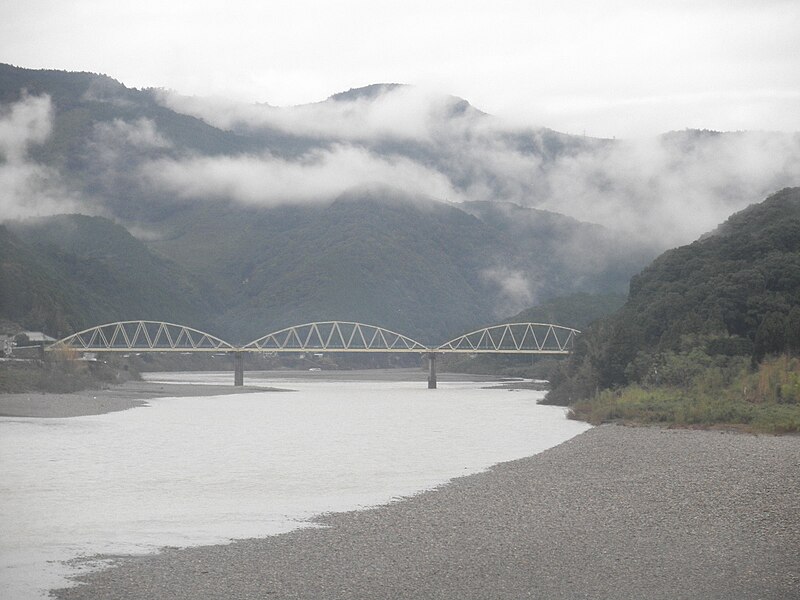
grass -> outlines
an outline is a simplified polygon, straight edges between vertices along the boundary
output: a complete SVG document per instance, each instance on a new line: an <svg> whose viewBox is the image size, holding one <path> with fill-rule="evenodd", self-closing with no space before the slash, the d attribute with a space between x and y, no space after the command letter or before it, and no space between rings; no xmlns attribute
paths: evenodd
<svg viewBox="0 0 800 600"><path fill-rule="evenodd" d="M0 393L20 393L29 392L66 393L89 389L98 389L107 387L112 384L139 377L135 372L127 371L102 362L90 362L59 360L46 360L42 361L0 362Z"/></svg>
<svg viewBox="0 0 800 600"><path fill-rule="evenodd" d="M648 386L632 385L616 390L604 390L588 400L578 402L571 407L570 418L587 421L593 424L620 422L628 424L656 424L673 427L730 428L750 432L779 434L800 432L800 360L786 356L779 356L766 359L755 372L746 369L727 386L711 371L698 374L687 386Z"/></svg>

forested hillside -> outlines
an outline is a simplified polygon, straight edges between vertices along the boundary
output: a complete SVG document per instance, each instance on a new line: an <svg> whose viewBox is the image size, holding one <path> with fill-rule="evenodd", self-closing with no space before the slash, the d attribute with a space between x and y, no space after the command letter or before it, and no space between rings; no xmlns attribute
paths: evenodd
<svg viewBox="0 0 800 600"><path fill-rule="evenodd" d="M0 211L9 231L4 231L2 317L56 335L99 322L133 318L164 319L201 327L231 341L244 342L272 330L310 320L347 319L383 325L434 344L568 294L624 294L630 278L662 250L696 229L699 215L729 215L752 190L775 190L800 173L800 138L788 135L684 131L650 140L649 146L563 134L545 128L507 124L454 96L427 93L411 86L379 84L344 92L310 105L283 107L184 97L168 90L132 89L105 75L24 69L0 64ZM742 157L759 161L759 170L743 168ZM59 217L64 214L95 215L95 220ZM68 231L80 221L79 234L70 239ZM575 322L588 318L575 311Z"/></svg>
<svg viewBox="0 0 800 600"><path fill-rule="evenodd" d="M614 313L625 304L627 296L623 294L590 294L582 292L555 298L525 310L512 317L503 320L506 322L525 322L567 324L571 327L583 330L596 321Z"/></svg>
<svg viewBox="0 0 800 600"><path fill-rule="evenodd" d="M79 215L64 215L22 222L12 222L0 227L0 316L29 328L45 330L54 336L62 336L90 326L120 319L154 319L199 326L213 323L215 312L212 297L202 292L199 284L172 263L154 254L122 227L102 218Z"/></svg>
<svg viewBox="0 0 800 600"><path fill-rule="evenodd" d="M692 244L666 252L631 281L629 299L618 313L594 325L582 336L574 354L567 365L553 376L554 388L548 396L549 402L569 404L584 400L601 398L606 403L612 396L603 396L603 391L635 386L657 389L669 388L679 396L690 390L699 398L698 386L708 393L742 381L743 373L769 356L800 354L800 188L787 188L731 217L717 229ZM791 364L781 380L741 386L738 400L761 402L772 384L772 399L782 399L784 404L796 405L800 398L800 375Z"/></svg>
<svg viewBox="0 0 800 600"><path fill-rule="evenodd" d="M137 318L173 321L208 329L227 339L245 342L273 329L314 320L340 319L379 324L432 343L491 322L541 298L572 291L620 289L631 266L629 258L609 242L604 251L620 253L620 263L605 270L563 265L556 251L541 256L528 249L529 239L554 247L565 235L594 235L598 228L554 215L542 215L546 225L521 236L519 222L512 236L506 225L485 222L455 205L447 205L423 198L409 198L391 189L355 191L326 206L233 211L209 207L161 221L170 234L150 240L148 246L105 218L71 215L8 223L5 238L2 316L30 328L51 331L55 335L102 322ZM535 210L515 208L537 224Z"/></svg>
<svg viewBox="0 0 800 600"><path fill-rule="evenodd" d="M551 297L577 291L618 291L655 251L650 244L627 241L623 235L555 213L504 203L456 203L439 196L436 176L429 191L418 179L427 177L416 161L453 169L449 139L463 128L463 119L489 118L462 100L448 97L430 116L441 130L437 142L384 131L354 143L351 130L315 131L236 121L220 127L216 120L177 112L154 90L134 90L104 75L28 70L0 64L0 103L5 107L6 131L16 134L0 144L5 161L0 168L14 184L0 195L15 246L5 262L3 317L57 335L100 322L134 318L163 319L199 326L229 340L244 342L281 327L314 320L337 319L375 323L436 343ZM543 136L520 132L512 142L531 155L557 156L596 142L550 133ZM331 97L327 110L365 111L399 87L373 86ZM344 190L321 184L308 197L296 198L297 186L287 186L280 169L308 169L312 179L318 165L329 182L344 181ZM83 220L78 235L69 237L79 218L25 218L59 211L101 214L110 221ZM190 194L173 186L193 164L201 169L189 179L200 186ZM215 182L202 183L209 173L227 177L229 169L236 179L215 192ZM329 151L352 158L357 164L327 164ZM465 186L472 185L470 175L449 172Z"/></svg>

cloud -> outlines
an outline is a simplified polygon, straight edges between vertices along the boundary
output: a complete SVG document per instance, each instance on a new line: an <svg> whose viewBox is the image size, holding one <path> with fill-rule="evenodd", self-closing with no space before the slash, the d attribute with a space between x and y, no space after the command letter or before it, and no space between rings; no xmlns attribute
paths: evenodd
<svg viewBox="0 0 800 600"><path fill-rule="evenodd" d="M495 288L497 298L494 310L497 317L513 315L535 304L536 296L534 286L524 272L506 267L496 267L482 270L480 274L482 279Z"/></svg>
<svg viewBox="0 0 800 600"><path fill-rule="evenodd" d="M142 160L153 158L154 154L172 148L171 142L160 133L152 119L140 118L134 121L126 121L118 118L111 121L95 123L87 145L87 157L91 162L91 173L93 177L112 186L114 181L129 180L135 173L133 166Z"/></svg>
<svg viewBox="0 0 800 600"><path fill-rule="evenodd" d="M733 213L783 187L800 184L800 136L776 133L726 133L684 131L648 139L618 142L597 150L559 158L543 174L547 182L547 194L536 201L538 206L602 225L637 237L654 240L664 247L690 242L713 228Z"/></svg>
<svg viewBox="0 0 800 600"><path fill-rule="evenodd" d="M373 94L341 95L323 102L289 107L276 107L265 104L246 104L218 97L212 98L187 97L166 91L157 92L157 98L165 106L173 110L199 118L216 127L227 130L254 129L272 129L298 136L344 141L361 141L382 138L429 141L443 115L450 115L459 104L459 99L414 86L397 85L373 87Z"/></svg>
<svg viewBox="0 0 800 600"><path fill-rule="evenodd" d="M202 118L213 125L260 139L274 152L226 158L194 157L182 160L162 160L145 166L149 179L185 197L226 197L250 204L320 201L334 196L349 187L375 181L438 198L483 201L506 201L566 214L580 220L600 224L620 234L662 249L690 242L720 223L733 213L783 187L800 184L800 135L762 132L723 133L689 130L653 137L624 140L598 140L525 127L483 114L456 98L412 86L375 86L338 95L324 102L285 108L241 103L219 99L191 98L161 92L160 101L175 110ZM290 159L292 144L283 147L274 132L305 141L299 147L311 149L297 159ZM153 130L143 138L157 139Z"/></svg>
<svg viewBox="0 0 800 600"><path fill-rule="evenodd" d="M404 157L375 155L362 148L346 145L336 145L328 150L315 150L291 161L268 154L229 156L198 156L181 159L166 158L142 164L141 173L151 184L176 194L183 198L232 200L248 205L269 206L288 203L320 202L329 201L349 189L366 184L374 184L402 189L411 194L423 194L442 199L459 200L460 196L445 176Z"/></svg>
<svg viewBox="0 0 800 600"><path fill-rule="evenodd" d="M30 145L44 142L49 137L52 127L52 109L50 96L29 96L25 95L21 100L10 105L0 106L0 151L7 162L23 161Z"/></svg>
<svg viewBox="0 0 800 600"><path fill-rule="evenodd" d="M96 141L110 148L122 146L129 146L139 149L162 149L172 147L172 143L160 133L152 119L140 118L132 122L116 119L110 122L102 122L94 125L94 137Z"/></svg>
<svg viewBox="0 0 800 600"><path fill-rule="evenodd" d="M759 132L723 133L689 130L653 137L624 140L602 140L564 135L544 129L525 128L479 112L460 100L407 85L353 91L321 103L285 108L185 97L164 93L160 100L173 109L203 118L216 126L269 140L268 131L279 130L283 135L296 136L317 147L295 162L266 156L225 159L194 159L188 163L160 165L166 172L156 179L181 182L176 191L193 196L210 192L195 182L212 180L211 191L247 202L310 201L316 194L326 198L349 186L374 180L445 199L509 202L549 210L605 226L625 236L664 248L693 241L735 212L785 186L800 184L800 136L791 134ZM339 178L333 172L341 166Z"/></svg>
<svg viewBox="0 0 800 600"><path fill-rule="evenodd" d="M49 138L52 128L52 104L49 96L24 96L18 102L0 107L0 161L0 218L5 220L79 211L85 208L79 198L65 186L56 170L30 160L28 155L29 147L45 142Z"/></svg>

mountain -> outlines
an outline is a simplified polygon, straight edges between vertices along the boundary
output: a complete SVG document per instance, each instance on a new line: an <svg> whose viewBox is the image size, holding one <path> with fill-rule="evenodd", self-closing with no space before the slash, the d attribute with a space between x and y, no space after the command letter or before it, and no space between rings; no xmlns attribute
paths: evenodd
<svg viewBox="0 0 800 600"><path fill-rule="evenodd" d="M144 244L130 235L126 229L103 218L78 215L63 215L20 222L12 222L0 227L0 282L0 315L31 329L39 329L61 336L94 325L122 319L131 320L143 319L162 320L200 327L214 326L215 306L202 291L202 286L169 261L152 253Z"/></svg>
<svg viewBox="0 0 800 600"><path fill-rule="evenodd" d="M344 92L314 104L286 108L183 96L164 90L132 89L105 75L31 70L0 64L0 209L8 227L5 253L17 256L15 275L3 282L8 299L0 318L12 316L57 332L104 320L166 317L242 343L276 328L318 319L351 319L383 325L434 343L568 293L623 293L632 274L711 214L730 214L746 192L775 185L800 174L800 144L796 137L768 134L756 136L684 132L664 137L648 148L504 123L456 97L429 93L409 85L377 84ZM107 236L106 253L68 241L60 229L74 226L77 218L58 214L94 215L79 228L104 228L83 237ZM37 280L35 296L48 299L48 317L30 307L30 280ZM758 170L741 168L740 153L760 162ZM30 224L28 217L54 218L50 226ZM107 250L118 244L126 252L113 256Z"/></svg>
<svg viewBox="0 0 800 600"><path fill-rule="evenodd" d="M547 262L558 259L556 240L596 231L596 227L545 214L558 225L534 232L539 242L553 248L552 260L530 255L526 237L508 231L508 223L487 223L458 207L423 198L409 198L394 190L355 190L327 206L304 207L292 206L246 211L231 211L214 206L161 221L169 236L149 236L148 245L130 235L126 229L103 218L72 215L6 223L3 282L7 300L0 304L0 316L57 333L118 319L160 319L194 326L241 343L288 325L317 320L354 320L382 325L431 343L495 320L510 306L523 306L536 297L574 289L555 275L563 266ZM588 273L571 270L582 289L591 288ZM595 287L604 290L603 273L592 272ZM33 286L31 274L46 278ZM37 297L43 306L32 306L30 297ZM606 276L612 282L621 275Z"/></svg>
<svg viewBox="0 0 800 600"><path fill-rule="evenodd" d="M167 90L129 88L107 76L55 71L37 71L0 64L0 105L19 108L19 122L10 130L27 151L29 162L48 166L61 176L49 178L51 197L79 196L83 213L99 206L123 222L156 222L163 214L208 201L253 206L330 202L349 189L375 183L449 202L505 202L562 214L601 225L622 239L635 240L659 251L688 242L753 200L800 181L800 133L679 131L650 139L610 140L564 134L546 128L514 125L481 111L464 99L397 84L377 84L336 94L324 101L290 108L184 96ZM32 209L25 186L8 201L12 218ZM31 140L31 119L49 132Z"/></svg>
<svg viewBox="0 0 800 600"><path fill-rule="evenodd" d="M577 328L583 330L594 322L617 312L626 302L627 296L623 294L590 294L583 292L580 292L553 299L525 310L512 317L503 320L503 322L526 322L559 324L568 323L570 327Z"/></svg>
<svg viewBox="0 0 800 600"><path fill-rule="evenodd" d="M628 254L618 251L621 266L596 269L591 265L563 268L572 245L559 252L558 242L596 234L597 227L554 215L541 214L544 223L537 229L537 210L519 209L531 222L525 227L508 221L486 222L458 205L440 203L428 198L409 196L397 190L369 187L345 193L327 206L290 206L242 211L208 206L186 222L185 215L161 222L170 235L150 241L150 246L199 277L217 282L229 308L221 316L222 327L235 338L247 341L253 334L313 320L340 319L376 323L431 343L492 321L537 299L576 289L599 291L620 288L630 266ZM530 248L529 236L549 249Z"/></svg>
<svg viewBox="0 0 800 600"><path fill-rule="evenodd" d="M728 363L740 369L739 356L758 363L766 354L800 351L800 188L787 188L732 216L718 228L691 244L665 252L631 281L628 300L616 314L592 326L583 337L565 371L557 375L549 401L567 402L592 396L599 390L628 385L689 381L700 369L717 368L717 378L729 377Z"/></svg>

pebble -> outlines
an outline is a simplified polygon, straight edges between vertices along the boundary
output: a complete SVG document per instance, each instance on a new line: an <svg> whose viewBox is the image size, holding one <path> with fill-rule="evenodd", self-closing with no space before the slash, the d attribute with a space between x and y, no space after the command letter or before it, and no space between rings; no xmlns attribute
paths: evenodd
<svg viewBox="0 0 800 600"><path fill-rule="evenodd" d="M238 541L228 545L166 550L157 555L124 559L107 569L80 577L80 585L54 592L60 600L107 599L359 599L370 598L403 599L582 599L800 599L800 438L601 425L537 456L498 465L482 473L461 478L439 488L375 509L319 517L320 528L308 528L269 538Z"/></svg>

